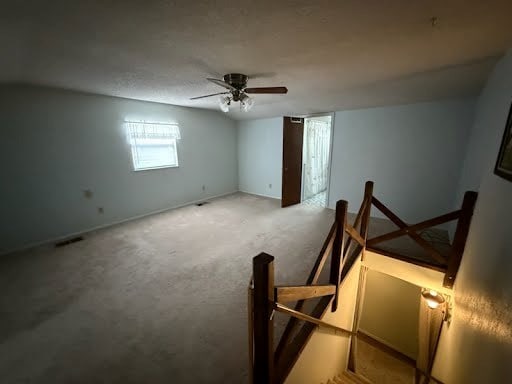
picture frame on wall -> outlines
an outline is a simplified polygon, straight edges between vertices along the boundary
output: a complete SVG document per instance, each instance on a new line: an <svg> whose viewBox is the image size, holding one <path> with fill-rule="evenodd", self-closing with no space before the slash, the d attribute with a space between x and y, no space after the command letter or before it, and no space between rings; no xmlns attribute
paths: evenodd
<svg viewBox="0 0 512 384"><path fill-rule="evenodd" d="M512 115L512 104L511 104L500 148L497 160L494 171L495 174L508 180L512 182Z"/></svg>

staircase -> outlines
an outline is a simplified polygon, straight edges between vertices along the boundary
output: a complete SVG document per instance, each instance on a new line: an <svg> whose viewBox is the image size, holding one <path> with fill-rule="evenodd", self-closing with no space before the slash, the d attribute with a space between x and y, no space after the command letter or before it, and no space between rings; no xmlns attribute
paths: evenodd
<svg viewBox="0 0 512 384"><path fill-rule="evenodd" d="M325 359L332 359L323 366L323 359L319 364L318 351L320 341L327 331L341 340L336 346L336 351L350 362L354 359L355 349L352 342L357 335L359 306L364 282L362 271L368 271L372 255L385 259L389 266L393 262L407 263L436 271L436 284L448 290L453 287L462 257L477 196L476 192L469 191L465 193L461 209L411 225L401 219L373 195L373 182L369 181L365 184L364 196L353 224L347 222L348 202L344 200L337 201L334 221L305 285L276 285L274 279L274 256L262 253L253 258L253 274L248 287L248 317L249 376L251 384L279 384L304 382L304 374L309 375L309 371L301 368L315 364L316 370L314 374L320 375L334 360L334 354L325 353ZM439 241L422 237L423 231L450 222L457 221L453 242L442 249L437 248ZM372 205L391 221L398 229L368 239ZM417 257L408 252L400 253L396 249L382 248L384 243L406 236L424 252L425 256ZM372 384L367 379L350 371L346 371L324 384ZM417 380L421 378L430 379L438 340L438 336L432 351L422 363L424 368L417 367ZM291 316L274 349L274 312L278 312ZM330 260L329 278L327 284L320 284L320 278L329 258ZM342 295L345 304L346 312L338 311L338 304ZM312 304L313 309L307 307L304 302L311 299L316 299L316 305ZM308 377L308 382L317 382L324 376ZM306 360L297 365L298 360L304 356ZM295 303L295 307L289 307L286 303ZM337 323L332 318L337 311ZM321 326L323 333L315 332ZM306 347L314 344L316 349ZM352 318L352 323L343 320ZM348 367L338 367L342 370Z"/></svg>
<svg viewBox="0 0 512 384"><path fill-rule="evenodd" d="M371 384L371 382L362 376L349 371L345 371L341 376L337 376L332 379L333 380L328 380L326 384Z"/></svg>

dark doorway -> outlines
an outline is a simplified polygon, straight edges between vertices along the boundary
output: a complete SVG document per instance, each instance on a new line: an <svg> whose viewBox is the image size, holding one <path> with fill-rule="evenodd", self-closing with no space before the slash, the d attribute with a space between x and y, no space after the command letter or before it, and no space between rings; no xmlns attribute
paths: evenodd
<svg viewBox="0 0 512 384"><path fill-rule="evenodd" d="M282 198L281 203L282 207L286 207L292 205L301 203L302 158L303 150L304 118L283 117L283 160L282 183Z"/></svg>

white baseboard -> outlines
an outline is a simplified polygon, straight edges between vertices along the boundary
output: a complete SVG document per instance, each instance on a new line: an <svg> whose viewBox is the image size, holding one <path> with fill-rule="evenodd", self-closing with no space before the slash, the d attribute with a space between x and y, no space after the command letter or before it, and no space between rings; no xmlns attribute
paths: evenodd
<svg viewBox="0 0 512 384"><path fill-rule="evenodd" d="M32 243L19 247L5 251L0 252L0 257L4 255L24 251L32 248L62 241L69 238L87 234L99 230L134 220L176 209L191 205L196 203L229 195L239 192L238 190L232 190L234 191L212 196L207 196L203 198L183 203L175 206L169 207L143 214L134 216L88 228L56 237Z"/></svg>
<svg viewBox="0 0 512 384"><path fill-rule="evenodd" d="M244 193L251 195L263 197L269 198L277 200L281 200L281 198L273 196L262 194L252 192L241 190L238 191Z"/></svg>

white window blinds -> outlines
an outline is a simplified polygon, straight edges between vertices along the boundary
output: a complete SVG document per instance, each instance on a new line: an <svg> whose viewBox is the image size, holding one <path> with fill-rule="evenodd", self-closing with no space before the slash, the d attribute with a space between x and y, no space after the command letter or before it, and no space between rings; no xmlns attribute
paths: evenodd
<svg viewBox="0 0 512 384"><path fill-rule="evenodd" d="M137 122L126 122L127 135L131 148L134 170L142 170L171 167L178 167L177 139L180 139L180 133L178 125L174 124Z"/></svg>

